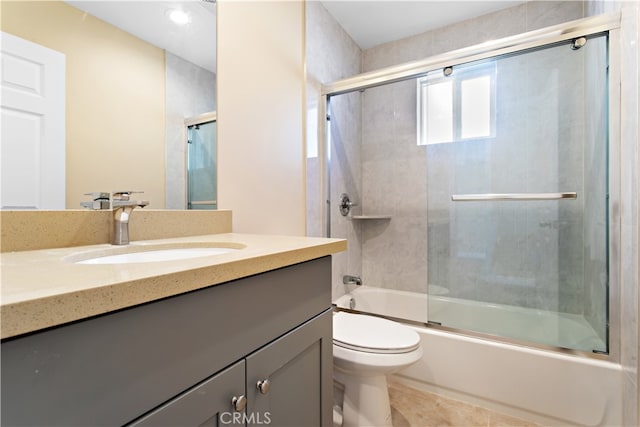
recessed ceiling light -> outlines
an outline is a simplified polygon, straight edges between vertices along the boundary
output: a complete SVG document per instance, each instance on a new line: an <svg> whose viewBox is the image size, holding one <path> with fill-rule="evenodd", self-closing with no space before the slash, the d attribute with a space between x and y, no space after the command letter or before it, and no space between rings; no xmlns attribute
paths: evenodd
<svg viewBox="0 0 640 427"><path fill-rule="evenodd" d="M167 14L170 19L175 23L179 25L184 25L190 22L190 18L188 14L182 10L180 9L172 9L167 11Z"/></svg>

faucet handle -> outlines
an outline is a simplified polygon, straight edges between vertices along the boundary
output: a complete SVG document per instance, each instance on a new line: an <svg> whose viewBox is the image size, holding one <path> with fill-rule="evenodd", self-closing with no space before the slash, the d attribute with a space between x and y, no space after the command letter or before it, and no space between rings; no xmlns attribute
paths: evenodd
<svg viewBox="0 0 640 427"><path fill-rule="evenodd" d="M84 193L84 195L91 196L92 201L82 202L79 204L84 207L92 210L96 210L109 209L109 204L110 196L108 192L90 192L88 193Z"/></svg>
<svg viewBox="0 0 640 427"><path fill-rule="evenodd" d="M84 195L91 196L92 200L107 199L109 199L110 196L108 192L87 192L89 193L84 193Z"/></svg>
<svg viewBox="0 0 640 427"><path fill-rule="evenodd" d="M143 191L132 191L128 190L130 191L121 191L113 192L113 196L114 200L129 200L131 194L139 193L143 193Z"/></svg>

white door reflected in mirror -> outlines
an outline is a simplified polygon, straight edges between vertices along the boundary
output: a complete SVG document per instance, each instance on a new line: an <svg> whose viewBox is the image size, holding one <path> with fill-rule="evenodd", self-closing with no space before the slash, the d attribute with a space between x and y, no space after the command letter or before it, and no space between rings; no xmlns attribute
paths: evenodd
<svg viewBox="0 0 640 427"><path fill-rule="evenodd" d="M2 32L2 89L1 101L2 143L1 159L2 180L1 203L2 209L65 209L65 55L59 52L6 33Z"/></svg>

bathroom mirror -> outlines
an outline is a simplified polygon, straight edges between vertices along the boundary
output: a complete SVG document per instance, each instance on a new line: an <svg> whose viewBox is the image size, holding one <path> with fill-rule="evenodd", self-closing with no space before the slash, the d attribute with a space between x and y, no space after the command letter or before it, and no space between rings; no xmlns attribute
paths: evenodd
<svg viewBox="0 0 640 427"><path fill-rule="evenodd" d="M216 111L216 4L208 1L99 1L2 1L1 8L2 31L61 53L64 57L65 111L65 209L79 209L81 201L88 200L87 192L132 190L145 192L139 198L149 201L149 209L184 209L186 205L186 127L184 120ZM175 19L184 21L182 25L170 21L175 14Z"/></svg>

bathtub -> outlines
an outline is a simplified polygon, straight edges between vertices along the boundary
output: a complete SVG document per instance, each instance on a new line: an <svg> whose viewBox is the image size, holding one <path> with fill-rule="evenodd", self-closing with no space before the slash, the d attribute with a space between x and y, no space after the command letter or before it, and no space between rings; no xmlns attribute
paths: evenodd
<svg viewBox="0 0 640 427"><path fill-rule="evenodd" d="M399 379L417 387L546 425L618 426L622 424L622 370L619 364L587 357L533 348L459 334L416 323L406 323L420 334L424 353L422 360L396 375ZM427 296L415 293L362 286L334 301L337 306L347 308L355 302L355 310L426 323ZM501 310L495 305L474 304L472 319L480 325L476 330L480 330L490 318L509 329L514 321L509 321L509 310ZM470 302L442 296L431 296L431 310L447 307L446 313L436 313L439 320L456 315L456 304L469 304ZM534 318L534 323L559 322L564 320ZM541 329L534 327L532 333L539 334ZM574 333L579 333L582 325L578 325ZM469 306L460 312L469 313ZM563 337L551 337L552 341ZM577 340L585 338L578 335ZM576 319L569 318L569 323Z"/></svg>

